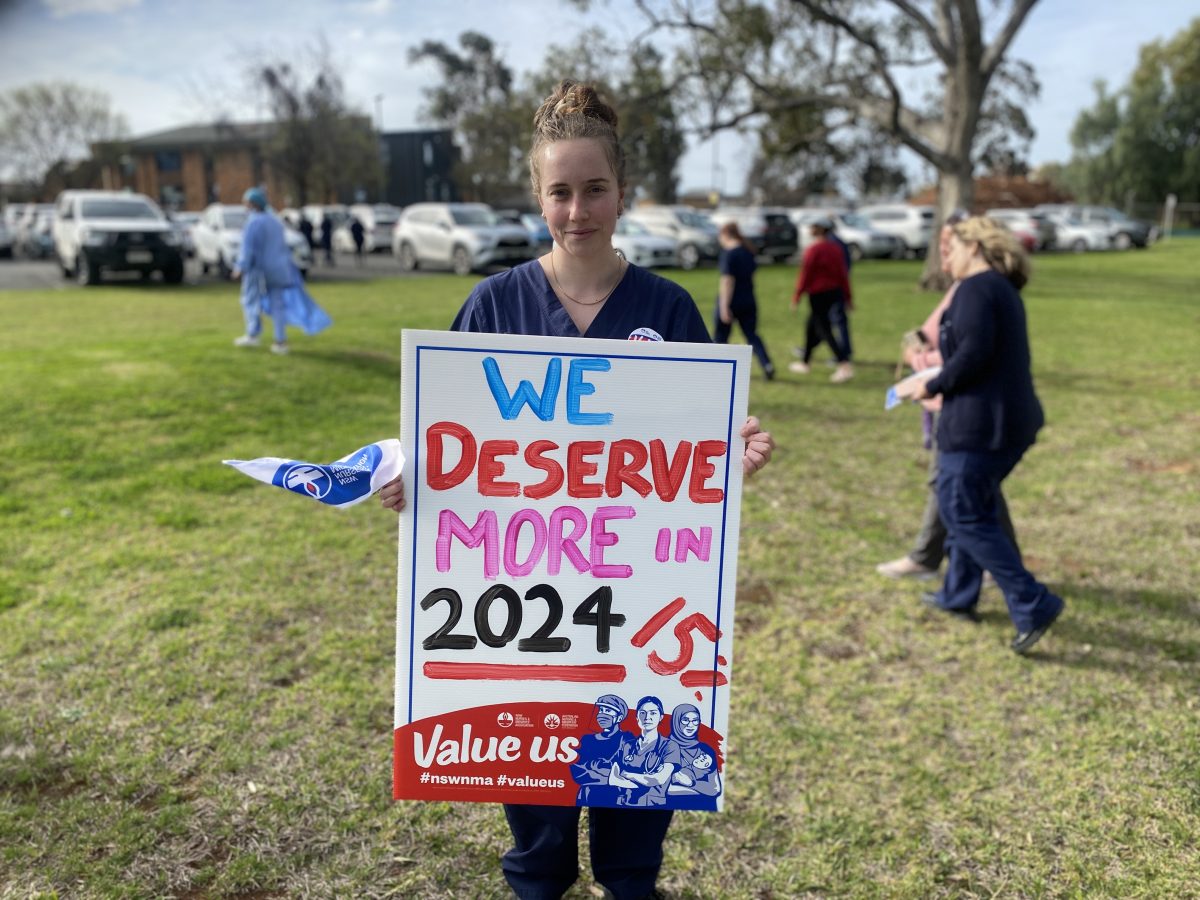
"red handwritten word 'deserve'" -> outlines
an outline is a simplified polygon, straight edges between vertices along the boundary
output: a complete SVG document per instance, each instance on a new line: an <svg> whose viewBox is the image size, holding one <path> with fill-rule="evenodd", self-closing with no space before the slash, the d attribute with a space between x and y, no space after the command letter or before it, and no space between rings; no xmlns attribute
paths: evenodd
<svg viewBox="0 0 1200 900"><path fill-rule="evenodd" d="M646 443L633 439L573 441L566 446L566 466L550 454L562 448L551 440L534 440L523 448L514 440L484 440L481 445L466 426L445 420L431 425L426 432L426 481L433 490L447 490L464 483L474 470L479 494L484 496L546 498L561 490L565 482L567 496L577 498L619 497L627 487L646 498L653 491L665 502L674 502L686 478L688 499L696 504L721 502L725 496L722 488L705 486L717 469L710 460L726 455L728 443L716 440L680 441L669 456L664 441L656 439ZM544 479L534 485L500 480L506 471L502 457L522 455L528 466L546 473ZM445 470L445 438L455 438L461 449L460 459L449 471ZM600 463L593 458L608 455L603 482L592 480L600 471ZM650 479L641 473L649 465Z"/></svg>

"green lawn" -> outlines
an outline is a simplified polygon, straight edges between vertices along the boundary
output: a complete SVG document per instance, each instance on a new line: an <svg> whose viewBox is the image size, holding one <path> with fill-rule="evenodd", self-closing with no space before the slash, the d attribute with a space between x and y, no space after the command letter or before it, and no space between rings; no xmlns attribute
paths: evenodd
<svg viewBox="0 0 1200 900"><path fill-rule="evenodd" d="M219 464L222 458L279 455L326 461L398 430L400 329L446 327L473 281L433 276L316 288L336 325L316 338L296 337L291 357L232 348L241 321L234 287L115 286L0 296L0 897L506 897L497 862L508 836L499 808L390 802L396 521L373 504L337 512L270 490ZM883 412L901 331L921 321L938 298L914 291L917 263L863 263L855 268L858 377L832 386L825 372L752 381L751 408L777 436L777 459L746 486L726 813L676 817L661 885L673 898L906 897L1200 897L1200 242L1180 240L1144 252L1038 258L1026 298L1046 430L1005 488L1029 566L1068 600L1066 615L1028 659L1012 655L1002 597L990 588L979 627L943 619L918 604L919 586L882 580L872 568L907 549L925 496L919 417L912 408ZM763 330L782 370L803 323L787 311L795 270L775 266L758 274ZM711 316L715 272L674 273ZM596 897L586 875L570 896Z"/></svg>

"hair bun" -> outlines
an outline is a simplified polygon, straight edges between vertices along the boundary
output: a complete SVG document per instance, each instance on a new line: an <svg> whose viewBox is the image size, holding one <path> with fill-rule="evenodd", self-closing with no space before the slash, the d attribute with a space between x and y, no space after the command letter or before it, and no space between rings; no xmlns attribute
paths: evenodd
<svg viewBox="0 0 1200 900"><path fill-rule="evenodd" d="M537 131L543 130L554 121L576 116L597 119L607 124L615 131L618 126L618 116L611 106L603 101L593 86L576 82L565 78L544 101L534 117L534 126Z"/></svg>

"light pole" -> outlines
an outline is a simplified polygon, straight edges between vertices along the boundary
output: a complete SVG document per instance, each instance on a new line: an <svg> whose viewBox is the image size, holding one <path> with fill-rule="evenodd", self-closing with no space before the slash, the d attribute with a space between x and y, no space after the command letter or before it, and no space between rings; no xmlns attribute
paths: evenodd
<svg viewBox="0 0 1200 900"><path fill-rule="evenodd" d="M383 134L382 103L384 94L376 94L374 98L376 110L376 114L377 130L379 134Z"/></svg>

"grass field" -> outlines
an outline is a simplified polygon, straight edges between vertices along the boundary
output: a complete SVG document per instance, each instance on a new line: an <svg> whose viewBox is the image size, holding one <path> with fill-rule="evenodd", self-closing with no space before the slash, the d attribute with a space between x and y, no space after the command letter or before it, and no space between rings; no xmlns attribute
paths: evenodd
<svg viewBox="0 0 1200 900"><path fill-rule="evenodd" d="M924 454L914 410L882 411L901 332L921 321L938 298L916 292L917 263L864 263L855 268L858 377L832 386L823 373L752 381L751 404L780 445L774 463L746 485L725 814L680 814L670 834L661 887L673 898L899 897L1200 897L1200 242L1179 240L1143 252L1038 258L1027 298L1037 383L1049 425L1005 487L1027 561L1069 603L1065 616L1028 659L1012 655L1002 597L990 588L979 627L945 619L920 607L918 586L881 580L872 567L907 550L924 500ZM373 505L330 511L265 488L219 464L222 458L278 455L325 461L398 430L400 329L446 327L473 280L433 276L319 287L336 325L316 338L297 337L289 358L231 348L241 320L233 286L139 286L0 295L0 897L506 897L497 861L508 839L500 809L487 806L390 802L396 520ZM776 266L757 278L764 333L782 369L803 323L786 310L795 271ZM710 316L715 273L674 273ZM571 897L594 897L584 851L585 873Z"/></svg>

